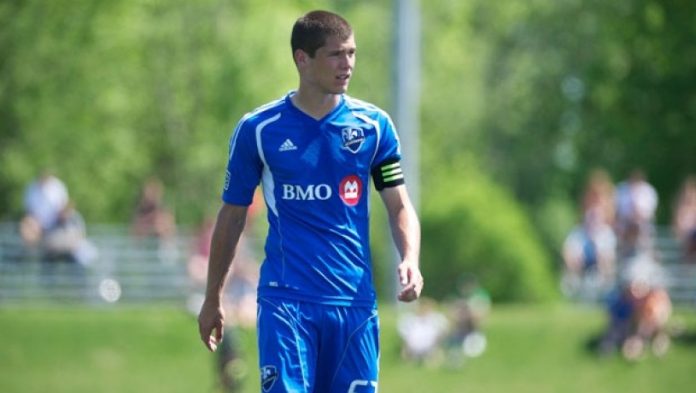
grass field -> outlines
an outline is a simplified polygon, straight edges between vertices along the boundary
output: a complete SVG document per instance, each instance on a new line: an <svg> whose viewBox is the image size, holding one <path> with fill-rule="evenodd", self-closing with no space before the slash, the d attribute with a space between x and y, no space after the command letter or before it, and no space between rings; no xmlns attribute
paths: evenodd
<svg viewBox="0 0 696 393"><path fill-rule="evenodd" d="M382 307L382 348L380 393L457 392L516 393L629 392L633 393L692 392L696 383L696 311L687 311L676 314L686 327L686 334L675 340L666 358L647 357L636 363L629 363L617 357L599 358L586 349L586 343L601 331L605 320L601 311L593 308L568 305L546 306L497 306L485 324L489 345L483 356L458 367L423 367L400 360L395 327L395 311L388 307ZM20 309L16 308L0 309L0 393L160 392L216 392L212 355L207 353L199 342L194 318L177 308L119 308L106 310L75 308ZM254 332L244 332L242 337L249 369L243 392L259 392L256 369Z"/></svg>

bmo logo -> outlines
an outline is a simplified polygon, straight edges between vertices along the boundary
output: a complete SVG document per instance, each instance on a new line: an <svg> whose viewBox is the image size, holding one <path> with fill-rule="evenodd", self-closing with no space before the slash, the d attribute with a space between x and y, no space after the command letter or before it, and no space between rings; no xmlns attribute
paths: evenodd
<svg viewBox="0 0 696 393"><path fill-rule="evenodd" d="M283 184L282 200L305 200L309 201L318 200L328 200L332 195L332 191L329 185L323 184L316 185L312 184L306 186L289 184Z"/></svg>
<svg viewBox="0 0 696 393"><path fill-rule="evenodd" d="M361 179L357 176L353 175L349 175L342 180L339 185L339 193L340 197L346 205L350 206L354 206L358 204L360 200L362 193L363 189L363 185Z"/></svg>

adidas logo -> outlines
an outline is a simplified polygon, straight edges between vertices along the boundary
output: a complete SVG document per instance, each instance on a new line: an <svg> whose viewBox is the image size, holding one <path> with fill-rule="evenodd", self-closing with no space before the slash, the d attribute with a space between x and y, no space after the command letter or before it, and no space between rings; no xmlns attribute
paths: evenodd
<svg viewBox="0 0 696 393"><path fill-rule="evenodd" d="M288 151L297 150L297 148L290 139L286 139L281 145L278 150L281 152Z"/></svg>

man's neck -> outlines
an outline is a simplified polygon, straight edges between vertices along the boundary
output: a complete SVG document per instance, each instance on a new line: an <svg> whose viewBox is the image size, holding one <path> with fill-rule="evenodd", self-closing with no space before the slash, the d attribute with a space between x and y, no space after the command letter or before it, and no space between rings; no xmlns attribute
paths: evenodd
<svg viewBox="0 0 696 393"><path fill-rule="evenodd" d="M292 103L299 109L311 117L318 120L324 117L336 107L340 101L340 95L336 94L314 94L300 88L295 94L291 96Z"/></svg>

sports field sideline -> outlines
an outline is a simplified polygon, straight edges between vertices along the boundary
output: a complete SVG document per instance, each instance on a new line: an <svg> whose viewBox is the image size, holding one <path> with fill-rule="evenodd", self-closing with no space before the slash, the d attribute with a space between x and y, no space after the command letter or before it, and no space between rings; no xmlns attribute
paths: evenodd
<svg viewBox="0 0 696 393"><path fill-rule="evenodd" d="M629 363L618 357L599 358L586 349L586 344L602 330L605 321L601 310L593 307L562 304L541 306L496 306L485 325L489 345L482 357L472 360L460 367L424 367L404 362L399 357L399 345L395 330L395 310L388 306L382 306L382 348L380 392L417 393L424 392L548 393L567 392L629 392L633 393L689 392L696 383L696 312L684 309L676 314L674 324L682 330L664 359L649 356L636 363ZM216 392L212 356L205 351L198 339L194 317L179 309L150 307L102 309L52 307L48 308L0 308L0 391L5 393L158 392ZM247 374L243 392L259 392L256 369L254 332L246 331L242 338L246 353Z"/></svg>

